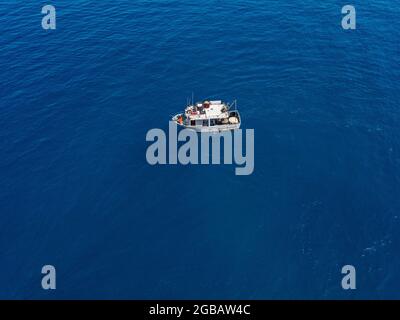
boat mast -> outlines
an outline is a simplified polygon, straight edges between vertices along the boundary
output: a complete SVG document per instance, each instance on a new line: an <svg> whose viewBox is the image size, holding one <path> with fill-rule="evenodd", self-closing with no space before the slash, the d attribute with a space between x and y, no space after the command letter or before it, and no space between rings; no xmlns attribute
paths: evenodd
<svg viewBox="0 0 400 320"><path fill-rule="evenodd" d="M229 107L230 110L232 106L233 107L234 105L234 109L232 110L237 110L237 100L235 99Z"/></svg>

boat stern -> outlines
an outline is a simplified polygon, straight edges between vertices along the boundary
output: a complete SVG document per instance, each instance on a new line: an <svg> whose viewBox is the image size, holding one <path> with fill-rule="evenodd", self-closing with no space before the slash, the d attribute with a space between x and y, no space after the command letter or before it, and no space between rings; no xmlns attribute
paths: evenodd
<svg viewBox="0 0 400 320"><path fill-rule="evenodd" d="M174 122L178 123L177 124L182 126L183 124L183 114L181 113L174 115L171 120Z"/></svg>

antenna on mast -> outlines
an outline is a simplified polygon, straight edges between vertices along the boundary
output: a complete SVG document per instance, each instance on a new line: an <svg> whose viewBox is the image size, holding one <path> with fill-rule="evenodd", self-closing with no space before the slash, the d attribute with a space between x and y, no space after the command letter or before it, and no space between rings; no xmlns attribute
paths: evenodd
<svg viewBox="0 0 400 320"><path fill-rule="evenodd" d="M192 105L194 105L194 94L192 90Z"/></svg>

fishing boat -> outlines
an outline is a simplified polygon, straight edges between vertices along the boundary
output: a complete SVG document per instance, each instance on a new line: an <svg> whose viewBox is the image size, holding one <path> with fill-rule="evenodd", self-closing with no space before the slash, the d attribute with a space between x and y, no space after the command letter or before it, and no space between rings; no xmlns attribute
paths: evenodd
<svg viewBox="0 0 400 320"><path fill-rule="evenodd" d="M195 103L188 103L183 113L179 113L172 117L172 121L176 122L180 126L200 132L218 132L239 129L241 124L241 118L237 108L236 100L231 104L218 100L211 101L205 100L206 101Z"/></svg>

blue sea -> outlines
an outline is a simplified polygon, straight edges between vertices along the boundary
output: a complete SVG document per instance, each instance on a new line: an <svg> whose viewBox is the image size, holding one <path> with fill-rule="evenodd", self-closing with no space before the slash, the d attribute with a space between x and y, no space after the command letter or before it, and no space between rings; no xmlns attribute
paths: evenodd
<svg viewBox="0 0 400 320"><path fill-rule="evenodd" d="M0 9L0 299L397 299L400 295L400 8L398 2L383 0L355 1L189 0L101 0L17 1L3 0ZM167 130L170 117L183 109L193 91L196 99L237 99L242 118L242 129L255 129L254 172L247 176L235 175L235 165L149 165L146 160L146 133L153 128ZM56 6L56 30L43 30L41 8L47 4ZM356 6L356 30L344 30L341 25L343 5ZM53 265L56 269L56 290L42 290L43 265ZM356 290L342 290L343 265L353 265L356 270Z"/></svg>

